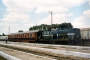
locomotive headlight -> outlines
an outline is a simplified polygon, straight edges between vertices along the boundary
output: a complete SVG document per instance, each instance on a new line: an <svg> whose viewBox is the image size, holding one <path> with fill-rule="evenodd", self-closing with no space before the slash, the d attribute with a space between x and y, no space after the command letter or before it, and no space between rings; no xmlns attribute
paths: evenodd
<svg viewBox="0 0 90 60"><path fill-rule="evenodd" d="M77 39L79 37L77 34Z"/></svg>

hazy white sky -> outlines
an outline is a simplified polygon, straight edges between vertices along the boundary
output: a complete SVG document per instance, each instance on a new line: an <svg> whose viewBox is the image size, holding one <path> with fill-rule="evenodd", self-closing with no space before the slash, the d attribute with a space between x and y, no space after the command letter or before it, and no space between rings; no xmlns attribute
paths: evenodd
<svg viewBox="0 0 90 60"><path fill-rule="evenodd" d="M28 28L36 25L45 24L50 24L51 22L50 18L50 14L49 11L53 11L53 23L56 24L56 23L60 24L65 22L69 23L68 22L72 23L72 25L76 28L86 28L84 27L89 28L90 26L90 0L0 0L0 34L4 33L7 34L8 32L8 26L10 26L10 32L13 33L18 31L19 30L27 31L30 29Z"/></svg>

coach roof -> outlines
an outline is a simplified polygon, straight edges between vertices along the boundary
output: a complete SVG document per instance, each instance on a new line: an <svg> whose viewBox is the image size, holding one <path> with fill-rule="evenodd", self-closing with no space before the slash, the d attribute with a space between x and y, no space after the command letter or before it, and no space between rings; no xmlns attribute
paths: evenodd
<svg viewBox="0 0 90 60"><path fill-rule="evenodd" d="M35 32L39 32L41 30L33 30L29 31L21 32L13 33L8 34L10 35L19 34L30 33Z"/></svg>

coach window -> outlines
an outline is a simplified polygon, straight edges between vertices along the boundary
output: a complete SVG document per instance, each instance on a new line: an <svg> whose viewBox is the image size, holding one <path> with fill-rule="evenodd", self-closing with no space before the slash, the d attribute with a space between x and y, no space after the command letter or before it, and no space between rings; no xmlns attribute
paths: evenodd
<svg viewBox="0 0 90 60"><path fill-rule="evenodd" d="M28 36L28 34L25 35Z"/></svg>
<svg viewBox="0 0 90 60"><path fill-rule="evenodd" d="M23 37L23 33L21 36Z"/></svg>
<svg viewBox="0 0 90 60"><path fill-rule="evenodd" d="M22 38L22 35L21 36Z"/></svg>
<svg viewBox="0 0 90 60"><path fill-rule="evenodd" d="M22 36L23 38L23 33Z"/></svg>
<svg viewBox="0 0 90 60"><path fill-rule="evenodd" d="M23 38L23 33L22 36Z"/></svg>
<svg viewBox="0 0 90 60"><path fill-rule="evenodd" d="M35 34L34 32L33 35Z"/></svg>
<svg viewBox="0 0 90 60"><path fill-rule="evenodd" d="M26 36L27 38L27 33Z"/></svg>
<svg viewBox="0 0 90 60"><path fill-rule="evenodd" d="M24 33L23 36L24 38Z"/></svg>
<svg viewBox="0 0 90 60"><path fill-rule="evenodd" d="M29 37L29 34L26 35Z"/></svg>
<svg viewBox="0 0 90 60"><path fill-rule="evenodd" d="M24 36L25 38L25 33Z"/></svg>
<svg viewBox="0 0 90 60"><path fill-rule="evenodd" d="M10 37L11 39L11 36Z"/></svg>
<svg viewBox="0 0 90 60"><path fill-rule="evenodd" d="M26 36L27 38L27 33Z"/></svg>
<svg viewBox="0 0 90 60"><path fill-rule="evenodd" d="M26 38L26 33L25 36Z"/></svg>
<svg viewBox="0 0 90 60"><path fill-rule="evenodd" d="M22 33L21 36L22 37L23 37Z"/></svg>
<svg viewBox="0 0 90 60"><path fill-rule="evenodd" d="M20 35L19 36L20 38Z"/></svg>
<svg viewBox="0 0 90 60"><path fill-rule="evenodd" d="M29 37L29 34L28 35Z"/></svg>

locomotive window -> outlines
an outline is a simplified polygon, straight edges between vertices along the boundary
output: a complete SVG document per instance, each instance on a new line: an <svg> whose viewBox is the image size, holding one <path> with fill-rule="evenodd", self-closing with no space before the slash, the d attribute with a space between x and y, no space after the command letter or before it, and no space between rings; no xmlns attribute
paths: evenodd
<svg viewBox="0 0 90 60"><path fill-rule="evenodd" d="M50 33L51 35L51 32Z"/></svg>
<svg viewBox="0 0 90 60"><path fill-rule="evenodd" d="M49 32L46 33L49 34Z"/></svg>
<svg viewBox="0 0 90 60"><path fill-rule="evenodd" d="M45 34L47 34L47 32L42 33Z"/></svg>

